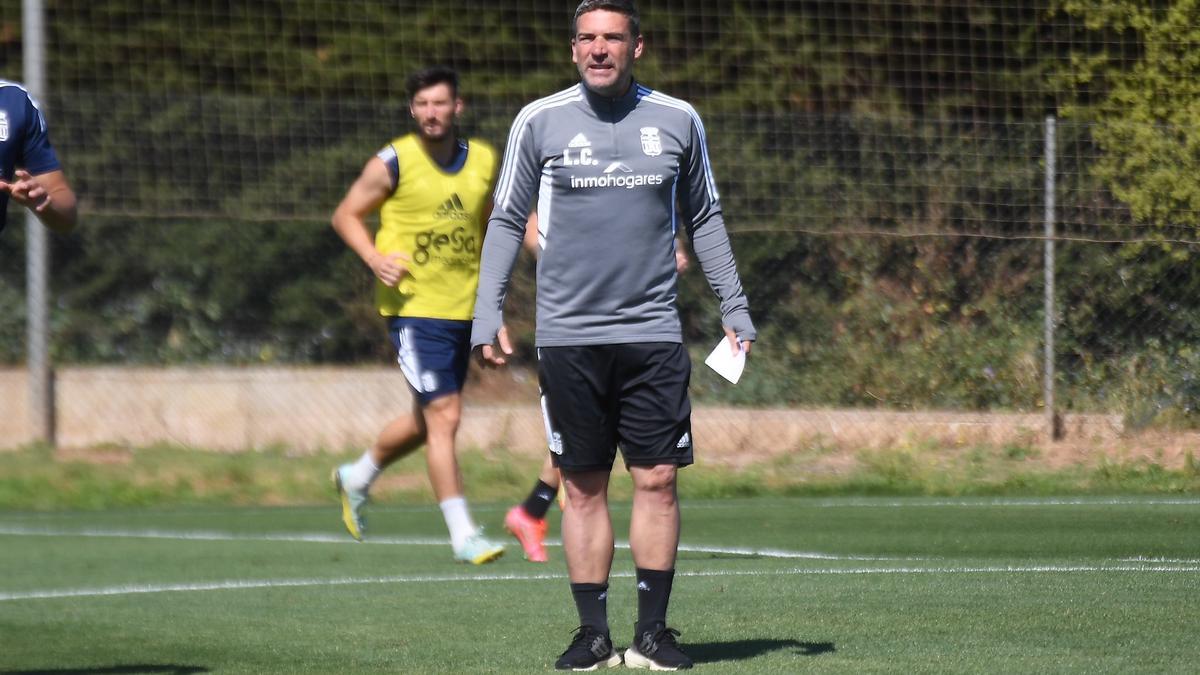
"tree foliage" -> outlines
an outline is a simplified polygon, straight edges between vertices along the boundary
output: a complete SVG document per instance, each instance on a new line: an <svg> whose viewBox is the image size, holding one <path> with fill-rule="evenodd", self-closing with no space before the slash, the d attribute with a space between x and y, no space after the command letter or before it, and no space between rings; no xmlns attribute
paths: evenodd
<svg viewBox="0 0 1200 675"><path fill-rule="evenodd" d="M1094 139L1101 150L1094 172L1139 221L1151 224L1200 226L1200 2L1189 0L1150 3L1121 0L1073 0L1063 3L1062 11L1083 21L1090 31L1115 37L1112 47L1090 54L1076 52L1064 74L1065 82L1088 85L1101 93L1094 102L1086 100L1068 103L1064 111L1068 116L1095 121Z"/></svg>
<svg viewBox="0 0 1200 675"><path fill-rule="evenodd" d="M1102 381L1129 363L1167 363L1200 322L1200 281L1189 246L1166 242L1200 225L1199 1L1059 0L922 2L918 0L740 0L702 3L666 0L642 3L647 56L638 64L639 80L694 103L704 117L740 268L762 336L761 368L736 390L721 389L698 373L699 389L742 400L862 405L1030 408L1038 404L1041 292L1038 234L1042 216L1042 120L1048 113L1068 116L1059 133L1082 163L1060 171L1064 221L1093 228L1151 225L1163 243L1070 245L1059 260L1067 373L1089 393L1079 401L1104 401ZM402 81L417 66L443 61L463 73L469 131L501 147L519 106L578 80L568 56L570 11L561 1L435 3L309 0L267 0L253 3L48 0L51 46L47 100L54 138L82 198L86 222L77 235L56 242L55 352L72 362L349 362L388 359L382 328L370 305L370 275L327 227L329 213L368 157L407 124ZM0 361L20 360L22 316L21 232L0 236ZM719 317L703 278L695 272L683 278L681 302L688 340L707 345ZM20 79L20 1L0 0L0 76ZM532 282L523 264L511 295L508 316L527 352L532 334Z"/></svg>

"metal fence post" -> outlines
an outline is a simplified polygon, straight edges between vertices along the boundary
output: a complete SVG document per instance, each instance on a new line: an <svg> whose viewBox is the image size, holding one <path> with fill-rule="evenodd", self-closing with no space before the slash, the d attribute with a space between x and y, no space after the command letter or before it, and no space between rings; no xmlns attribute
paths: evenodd
<svg viewBox="0 0 1200 675"><path fill-rule="evenodd" d="M1047 433L1051 440L1058 440L1064 436L1055 405L1055 350L1054 346L1056 321L1055 288L1055 200L1056 118L1049 114L1045 119L1045 143L1044 228L1045 232L1044 251L1044 370L1043 395Z"/></svg>
<svg viewBox="0 0 1200 675"><path fill-rule="evenodd" d="M27 250L27 366L32 430L34 439L53 444L55 440L54 417L54 398L48 344L48 286L49 244L46 230L32 211L25 214ZM44 10L42 0L22 0L23 39L23 75L25 87L40 100L45 90Z"/></svg>

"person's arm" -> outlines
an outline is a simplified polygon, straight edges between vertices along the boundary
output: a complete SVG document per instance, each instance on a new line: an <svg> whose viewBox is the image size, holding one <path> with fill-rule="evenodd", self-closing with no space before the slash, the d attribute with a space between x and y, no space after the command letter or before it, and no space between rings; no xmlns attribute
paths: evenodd
<svg viewBox="0 0 1200 675"><path fill-rule="evenodd" d="M501 322L493 344L481 345L476 356L484 367L497 367L506 364L506 357L512 354L513 350L506 326ZM526 223L525 233L522 242L522 247L532 256L535 261L540 257L540 248L538 244L537 213L535 209L530 214ZM494 208L494 201L489 199L486 211L490 214Z"/></svg>
<svg viewBox="0 0 1200 675"><path fill-rule="evenodd" d="M681 182L683 189L680 195L681 206L694 253L702 271L721 303L722 323L734 349L740 348L748 354L752 342L756 339L756 332L749 313L748 302L740 280L724 221L720 203L705 144L703 126L699 115L690 109L691 117L689 149L682 168L686 173Z"/></svg>
<svg viewBox="0 0 1200 675"><path fill-rule="evenodd" d="M27 171L19 169L15 172L14 181L10 182L0 181L0 191L8 192L12 200L34 212L45 226L58 233L67 233L74 229L78 220L77 199L62 170L54 170L34 176Z"/></svg>
<svg viewBox="0 0 1200 675"><path fill-rule="evenodd" d="M539 258L541 253L539 242L538 219L537 210L532 210L528 218L525 229L522 246L535 260Z"/></svg>
<svg viewBox="0 0 1200 675"><path fill-rule="evenodd" d="M691 261L685 249L685 245L683 239L677 236L675 240L674 248L675 266L677 274L681 275L689 269Z"/></svg>
<svg viewBox="0 0 1200 675"><path fill-rule="evenodd" d="M332 227L343 240L363 261L380 281L388 286L395 286L407 271L408 258L400 253L382 254L376 247L366 223L366 217L377 211L394 189L392 176L383 160L376 156L369 160L334 212L332 219Z"/></svg>
<svg viewBox="0 0 1200 675"><path fill-rule="evenodd" d="M12 200L34 212L44 225L55 232L64 233L74 229L77 223L77 199L69 184L50 142L46 120L31 97L26 97L23 114L24 124L18 129L9 129L10 134L15 133L19 143L16 165L20 167L15 173L11 182L0 181L0 190L8 192Z"/></svg>
<svg viewBox="0 0 1200 675"><path fill-rule="evenodd" d="M494 205L489 221L480 261L480 275L472 325L471 344L482 364L491 367L505 365L505 354L511 354L512 350L503 331L502 310L513 268L528 231L531 205L537 189L541 168L538 151L527 116L523 110L517 119L526 119L511 129L494 197ZM499 338L499 350L495 345Z"/></svg>
<svg viewBox="0 0 1200 675"><path fill-rule="evenodd" d="M536 261L540 256L540 252L538 226L538 218L536 208L530 212L526 223L522 243L522 248L532 256ZM485 211L488 215L489 220L494 207L494 202L490 197L485 207ZM682 254L684 259L684 267L686 267L686 262L687 258L686 254Z"/></svg>

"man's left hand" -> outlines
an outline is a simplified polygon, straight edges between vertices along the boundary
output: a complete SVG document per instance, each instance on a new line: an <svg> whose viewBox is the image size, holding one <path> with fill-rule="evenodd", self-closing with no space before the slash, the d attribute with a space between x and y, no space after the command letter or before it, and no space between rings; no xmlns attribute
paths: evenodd
<svg viewBox="0 0 1200 675"><path fill-rule="evenodd" d="M748 340L743 340L739 342L735 332L730 327L723 327L731 348L731 352L736 355L738 353L739 349L747 355L750 354L752 342Z"/></svg>
<svg viewBox="0 0 1200 675"><path fill-rule="evenodd" d="M0 181L0 190L8 192L13 200L19 204L38 213L42 212L51 204L51 197L45 188L26 170L18 169L15 173L15 181L11 182Z"/></svg>

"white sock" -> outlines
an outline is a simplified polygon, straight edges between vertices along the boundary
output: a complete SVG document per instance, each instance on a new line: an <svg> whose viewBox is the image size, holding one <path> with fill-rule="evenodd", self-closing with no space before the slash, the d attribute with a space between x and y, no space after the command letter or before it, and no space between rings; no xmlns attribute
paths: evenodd
<svg viewBox="0 0 1200 675"><path fill-rule="evenodd" d="M355 462L351 466L346 479L346 489L359 490L368 489L381 470L374 462L371 456L371 451L368 450Z"/></svg>
<svg viewBox="0 0 1200 675"><path fill-rule="evenodd" d="M447 499L439 503L441 509L450 534L452 545L456 548L462 545L465 540L475 533L477 528L470 516L465 498L460 496Z"/></svg>

